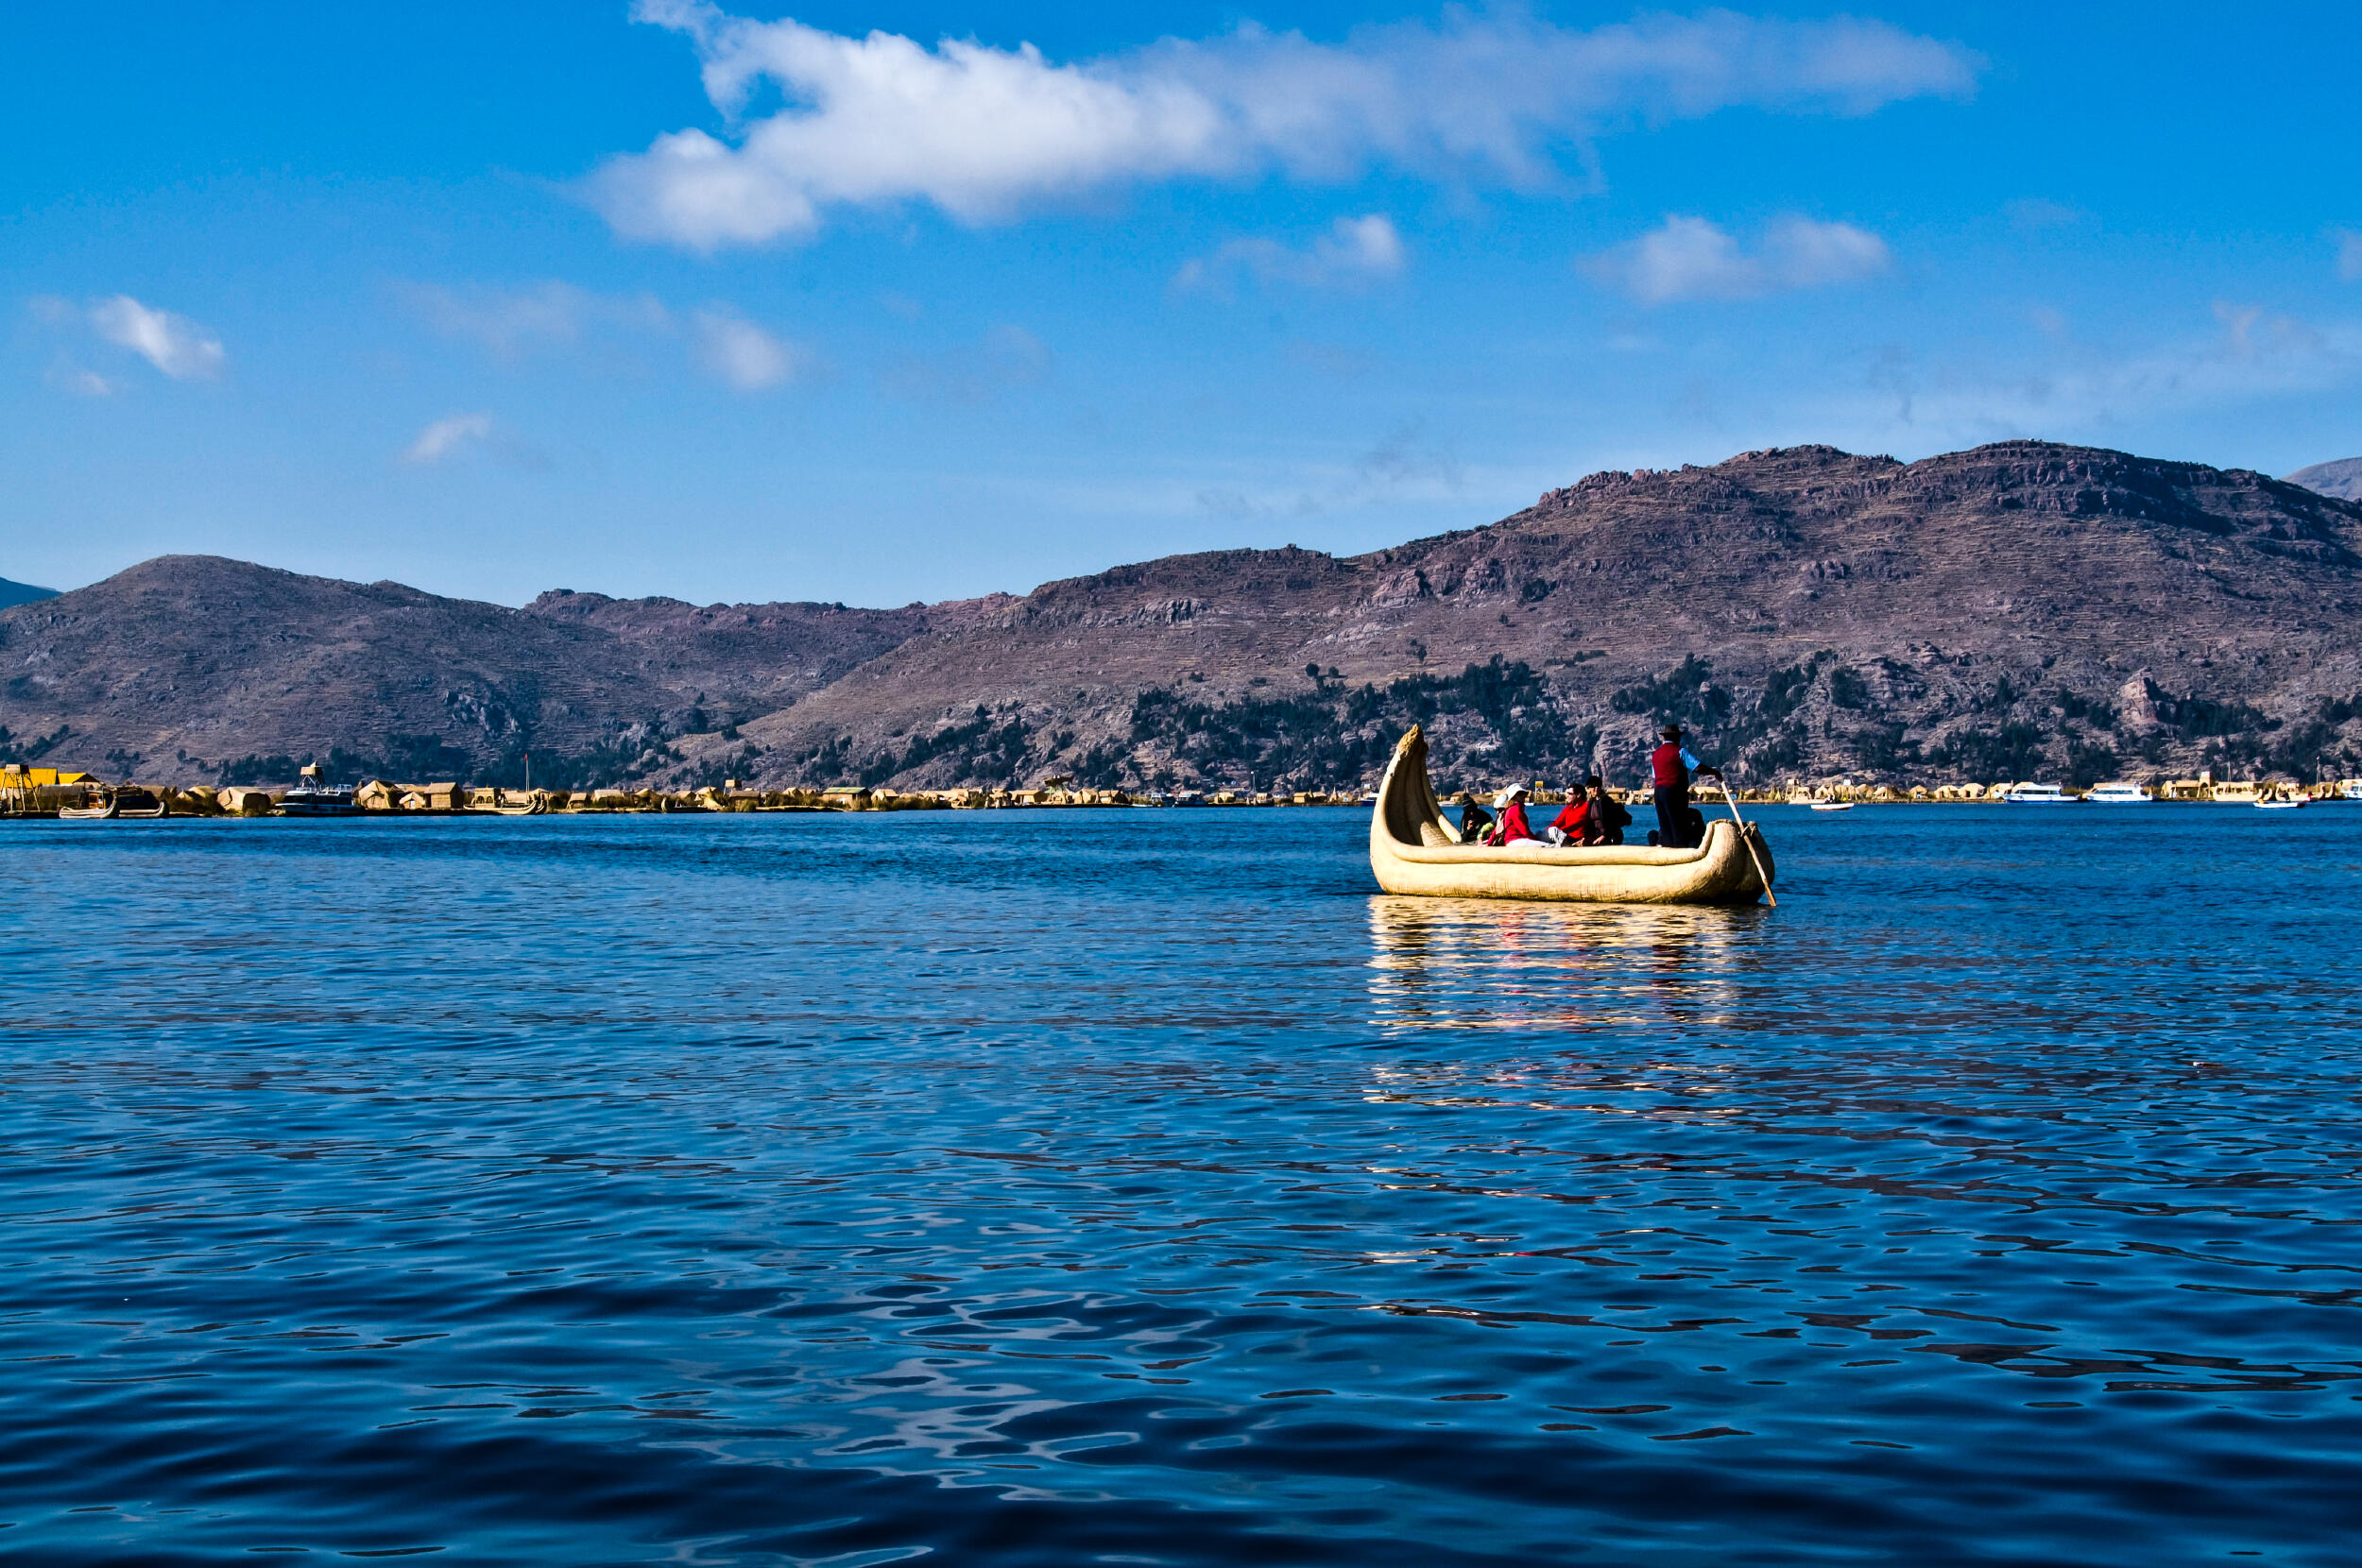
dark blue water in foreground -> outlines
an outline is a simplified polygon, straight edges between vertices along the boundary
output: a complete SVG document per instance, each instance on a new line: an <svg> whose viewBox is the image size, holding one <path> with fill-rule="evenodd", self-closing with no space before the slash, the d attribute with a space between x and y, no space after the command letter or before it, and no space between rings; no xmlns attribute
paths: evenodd
<svg viewBox="0 0 2362 1568"><path fill-rule="evenodd" d="M2362 808L1767 810L1785 881L1777 912L1600 910L1386 899L1370 892L1359 812L1172 811L0 826L0 882L14 927L0 983L0 1558L43 1563L220 1562L429 1554L446 1563L1172 1564L2352 1563L2362 1551L2362 1031L2352 934L2362 897Z"/></svg>

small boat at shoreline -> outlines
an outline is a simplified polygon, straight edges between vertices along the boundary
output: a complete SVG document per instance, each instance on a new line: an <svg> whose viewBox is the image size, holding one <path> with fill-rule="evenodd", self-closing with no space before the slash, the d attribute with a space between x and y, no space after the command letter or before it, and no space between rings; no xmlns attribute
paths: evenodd
<svg viewBox="0 0 2362 1568"><path fill-rule="evenodd" d="M279 807L281 814L293 817L324 817L359 815L362 810L352 787L326 784L322 768L317 764L309 764L300 769L299 784L280 798Z"/></svg>
<svg viewBox="0 0 2362 1568"><path fill-rule="evenodd" d="M2059 785L2025 782L2012 785L2002 796L2007 803L2038 805L2080 803L2079 797L2066 793Z"/></svg>
<svg viewBox="0 0 2362 1568"><path fill-rule="evenodd" d="M1764 895L1777 873L1758 827L1721 819L1710 823L1703 844L1693 849L1618 845L1556 847L1532 840L1498 847L1463 843L1457 827L1445 818L1427 770L1427 747L1421 728L1415 724L1398 742L1378 793L1369 834L1372 873L1387 894L1436 896L1603 903L1749 905Z"/></svg>
<svg viewBox="0 0 2362 1568"><path fill-rule="evenodd" d="M168 800L163 793L139 786L93 786L84 794L84 804L78 807L60 807L57 813L58 819L77 821L161 819L168 815Z"/></svg>
<svg viewBox="0 0 2362 1568"><path fill-rule="evenodd" d="M2142 786L2127 782L2109 782L2097 785L2084 797L2088 802L2096 804L2152 804L2152 798Z"/></svg>
<svg viewBox="0 0 2362 1568"><path fill-rule="evenodd" d="M1820 801L1810 803L1810 810L1817 811L1829 811L1833 812L1847 811L1853 809L1852 803L1844 801Z"/></svg>

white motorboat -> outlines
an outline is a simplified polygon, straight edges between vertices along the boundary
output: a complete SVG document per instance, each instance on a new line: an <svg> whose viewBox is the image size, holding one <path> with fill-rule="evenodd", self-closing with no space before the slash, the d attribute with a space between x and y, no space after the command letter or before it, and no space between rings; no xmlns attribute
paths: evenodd
<svg viewBox="0 0 2362 1568"><path fill-rule="evenodd" d="M1817 811L1846 811L1852 810L1852 803L1843 801L1822 801L1811 803L1810 810Z"/></svg>
<svg viewBox="0 0 2362 1568"><path fill-rule="evenodd" d="M2293 810L2304 808L2311 803L2306 798L2299 796L2286 798L2259 799L2253 803L2255 809L2266 810Z"/></svg>
<svg viewBox="0 0 2362 1568"><path fill-rule="evenodd" d="M2003 797L2008 803L2039 805L2079 803L2079 797L2065 793L2059 785L2025 782L2012 785Z"/></svg>
<svg viewBox="0 0 2362 1568"><path fill-rule="evenodd" d="M2097 804L2152 804L2152 798L2142 786L2127 782L2108 782L2094 787L2084 797L2087 801Z"/></svg>
<svg viewBox="0 0 2362 1568"><path fill-rule="evenodd" d="M2341 782L2339 792L2342 798L2351 801L2362 801L2362 779L2348 779Z"/></svg>
<svg viewBox="0 0 2362 1568"><path fill-rule="evenodd" d="M308 764L301 769L299 784L280 798L279 809L282 815L297 817L351 816L360 814L362 810L352 787L326 784L320 764Z"/></svg>

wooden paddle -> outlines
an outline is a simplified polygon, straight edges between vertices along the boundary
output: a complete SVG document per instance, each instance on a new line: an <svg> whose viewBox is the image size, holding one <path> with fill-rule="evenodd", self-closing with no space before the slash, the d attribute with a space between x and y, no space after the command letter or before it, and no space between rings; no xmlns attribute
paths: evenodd
<svg viewBox="0 0 2362 1568"><path fill-rule="evenodd" d="M1742 842L1746 846L1764 887L1765 897L1770 907L1776 908L1776 897L1772 893L1770 880L1753 841L1747 834L1747 826L1737 810L1735 796L1727 779L1717 780L1721 784L1727 804L1731 810Z"/></svg>

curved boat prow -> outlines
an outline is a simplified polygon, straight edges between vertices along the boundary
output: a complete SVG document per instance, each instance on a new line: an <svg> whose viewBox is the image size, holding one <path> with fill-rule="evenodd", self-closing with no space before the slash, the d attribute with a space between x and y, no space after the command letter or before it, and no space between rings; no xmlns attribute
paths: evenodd
<svg viewBox="0 0 2362 1568"><path fill-rule="evenodd" d="M1391 894L1585 902L1730 905L1752 903L1765 895L1777 871L1756 825L1715 820L1697 848L1617 845L1555 847L1534 840L1499 847L1465 844L1444 814L1429 776L1424 732L1415 724L1398 742L1378 793L1370 831L1371 870L1381 887Z"/></svg>

